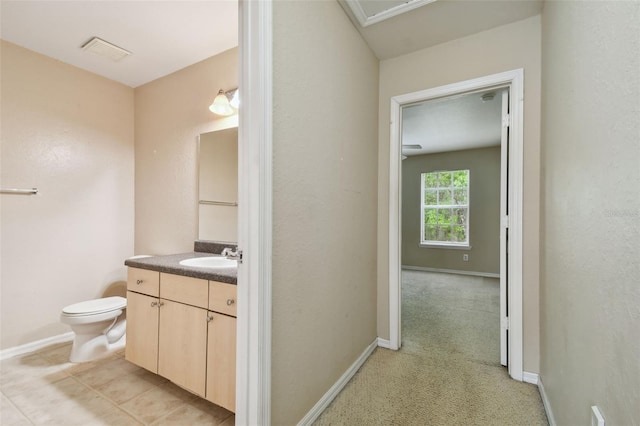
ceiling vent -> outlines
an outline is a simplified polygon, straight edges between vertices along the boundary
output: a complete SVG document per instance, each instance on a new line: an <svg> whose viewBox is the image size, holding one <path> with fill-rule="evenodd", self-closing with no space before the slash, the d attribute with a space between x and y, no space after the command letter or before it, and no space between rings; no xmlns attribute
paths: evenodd
<svg viewBox="0 0 640 426"><path fill-rule="evenodd" d="M363 28L417 8L436 1L437 0L388 0L382 1L360 0L342 0L343 4L347 5L359 23Z"/></svg>
<svg viewBox="0 0 640 426"><path fill-rule="evenodd" d="M111 60L117 62L121 60L127 56L131 54L131 52L114 45L97 37L93 37L92 39L85 43L82 47L83 50L94 53L98 55Z"/></svg>

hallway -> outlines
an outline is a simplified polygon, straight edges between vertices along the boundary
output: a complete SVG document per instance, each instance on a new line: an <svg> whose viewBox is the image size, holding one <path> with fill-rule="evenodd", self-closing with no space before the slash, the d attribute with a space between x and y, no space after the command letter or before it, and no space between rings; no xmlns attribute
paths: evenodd
<svg viewBox="0 0 640 426"><path fill-rule="evenodd" d="M413 271L402 271L403 299L403 347L397 352L380 348L376 350L335 400L317 420L316 425L426 425L547 425L547 418L536 386L511 380L499 361L499 289L497 279Z"/></svg>

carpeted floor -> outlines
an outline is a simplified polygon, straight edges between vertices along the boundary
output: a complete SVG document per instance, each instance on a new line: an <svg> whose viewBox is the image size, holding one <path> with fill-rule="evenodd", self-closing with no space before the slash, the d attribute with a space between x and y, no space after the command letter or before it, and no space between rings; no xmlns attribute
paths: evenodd
<svg viewBox="0 0 640 426"><path fill-rule="evenodd" d="M548 425L541 399L536 386L511 380L499 361L499 288L497 279L411 271L402 271L403 300L402 313L403 346L398 352L378 348L338 396L314 424L319 425Z"/></svg>

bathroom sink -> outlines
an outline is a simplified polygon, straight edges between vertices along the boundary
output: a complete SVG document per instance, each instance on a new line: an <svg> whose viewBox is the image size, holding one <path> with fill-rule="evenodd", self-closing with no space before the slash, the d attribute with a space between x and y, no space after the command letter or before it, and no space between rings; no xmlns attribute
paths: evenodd
<svg viewBox="0 0 640 426"><path fill-rule="evenodd" d="M237 267L237 260L227 259L226 257L216 256L211 257L199 257L186 259L179 262L179 264L183 266L205 268L224 268Z"/></svg>

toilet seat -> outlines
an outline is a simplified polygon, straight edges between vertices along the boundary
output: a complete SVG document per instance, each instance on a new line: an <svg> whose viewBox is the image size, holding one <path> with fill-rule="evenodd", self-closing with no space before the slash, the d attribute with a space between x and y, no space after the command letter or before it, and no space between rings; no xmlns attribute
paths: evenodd
<svg viewBox="0 0 640 426"><path fill-rule="evenodd" d="M68 317L89 316L107 313L119 310L126 308L126 298L117 296L103 298L90 300L70 305L64 308L63 307L62 315Z"/></svg>

